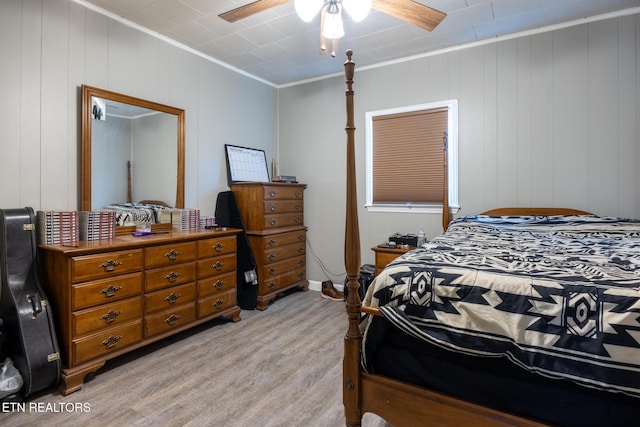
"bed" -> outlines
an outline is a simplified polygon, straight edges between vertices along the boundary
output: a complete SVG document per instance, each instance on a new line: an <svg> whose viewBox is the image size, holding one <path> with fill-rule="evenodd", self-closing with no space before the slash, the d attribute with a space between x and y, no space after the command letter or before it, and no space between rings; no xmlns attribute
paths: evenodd
<svg viewBox="0 0 640 427"><path fill-rule="evenodd" d="M159 224L167 221L162 219L162 212L170 212L170 208L162 202L156 201L142 201L138 203L115 203L102 207L102 210L115 211L116 226L134 226L140 222L145 222L151 224Z"/></svg>
<svg viewBox="0 0 640 427"><path fill-rule="evenodd" d="M349 326L344 340L343 399L347 426L360 426L363 413L374 412L396 427L423 425L510 425L525 426L548 425L587 426L637 424L635 413L640 404L640 296L638 292L640 272L640 222L592 215L586 211L546 208L506 208L450 220L446 203L443 217L444 235L394 261L370 285L363 306L357 289L360 258L356 193L352 86L354 65L348 50L345 71L347 86L347 205L345 239L345 262L348 280L347 313Z"/></svg>

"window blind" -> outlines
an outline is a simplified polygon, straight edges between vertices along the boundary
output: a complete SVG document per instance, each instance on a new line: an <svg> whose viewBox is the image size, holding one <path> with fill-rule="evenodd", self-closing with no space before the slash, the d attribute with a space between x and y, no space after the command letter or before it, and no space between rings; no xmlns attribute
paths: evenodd
<svg viewBox="0 0 640 427"><path fill-rule="evenodd" d="M373 145L373 204L443 204L444 169L444 145L443 138L447 130L448 108L439 108L378 116L372 117Z"/></svg>

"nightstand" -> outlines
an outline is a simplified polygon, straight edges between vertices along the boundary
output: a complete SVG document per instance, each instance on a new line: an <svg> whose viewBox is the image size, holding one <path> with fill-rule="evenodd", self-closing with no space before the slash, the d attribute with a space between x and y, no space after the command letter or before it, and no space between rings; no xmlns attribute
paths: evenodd
<svg viewBox="0 0 640 427"><path fill-rule="evenodd" d="M376 277L388 264L399 256L416 248L415 246L400 246L393 248L381 246L375 246L371 248L375 254L375 271Z"/></svg>

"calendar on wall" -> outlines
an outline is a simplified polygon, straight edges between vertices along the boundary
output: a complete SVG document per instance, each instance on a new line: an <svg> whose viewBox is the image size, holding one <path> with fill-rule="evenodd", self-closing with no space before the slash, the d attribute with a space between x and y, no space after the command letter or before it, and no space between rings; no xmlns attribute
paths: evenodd
<svg viewBox="0 0 640 427"><path fill-rule="evenodd" d="M238 182L269 182L269 178L268 169L265 152L264 150L256 149L225 144L226 159L229 183Z"/></svg>

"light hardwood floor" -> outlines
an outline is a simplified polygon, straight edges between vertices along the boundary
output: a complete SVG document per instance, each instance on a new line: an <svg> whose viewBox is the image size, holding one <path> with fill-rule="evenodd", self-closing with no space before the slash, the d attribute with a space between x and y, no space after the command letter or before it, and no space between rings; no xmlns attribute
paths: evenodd
<svg viewBox="0 0 640 427"><path fill-rule="evenodd" d="M347 327L347 319L343 303L322 299L318 291L293 292L275 300L266 311L242 310L242 321L235 323L213 322L110 361L81 390L64 397L55 388L29 398L23 412L0 413L0 424L14 427L53 426L217 426L231 427L276 426L332 427L345 425L341 387L343 338ZM372 414L364 414L363 427L388 427L387 422ZM75 405L79 410L66 411Z"/></svg>

